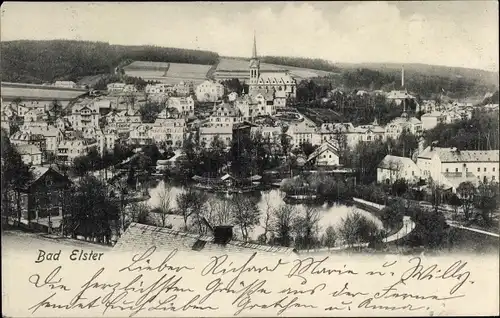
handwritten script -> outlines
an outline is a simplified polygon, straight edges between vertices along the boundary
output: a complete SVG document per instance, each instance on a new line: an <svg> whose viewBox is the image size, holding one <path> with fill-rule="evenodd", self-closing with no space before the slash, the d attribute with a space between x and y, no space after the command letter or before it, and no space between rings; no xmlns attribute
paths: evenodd
<svg viewBox="0 0 500 318"><path fill-rule="evenodd" d="M140 316L178 316L263 315L275 316L306 315L346 315L351 312L367 315L405 313L416 315L437 314L464 300L474 287L475 279L466 260L461 260L433 262L422 257L398 257L381 259L364 264L360 262L354 262L348 257L326 255L313 257L303 256L284 257L259 254L214 255L180 252L176 250L164 252L153 247L127 257L114 255L117 261L103 263L94 262L94 268L78 272L68 264L48 264L43 268L32 267L33 272L26 279L31 295L26 306L27 314L41 316L64 316L64 311L73 311L73 315Z"/></svg>

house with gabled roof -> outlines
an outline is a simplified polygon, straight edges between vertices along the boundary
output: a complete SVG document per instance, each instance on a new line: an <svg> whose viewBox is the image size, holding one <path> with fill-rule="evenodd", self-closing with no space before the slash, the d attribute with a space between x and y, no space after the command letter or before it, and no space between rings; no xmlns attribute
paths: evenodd
<svg viewBox="0 0 500 318"><path fill-rule="evenodd" d="M410 183L414 183L420 181L420 170L416 163L410 158L390 155L386 155L377 167L377 182L380 183L392 184L399 179L403 179Z"/></svg>
<svg viewBox="0 0 500 318"><path fill-rule="evenodd" d="M307 162L312 163L313 165L322 167L327 166L340 166L339 158L338 149L333 143L329 141L325 141L307 158Z"/></svg>

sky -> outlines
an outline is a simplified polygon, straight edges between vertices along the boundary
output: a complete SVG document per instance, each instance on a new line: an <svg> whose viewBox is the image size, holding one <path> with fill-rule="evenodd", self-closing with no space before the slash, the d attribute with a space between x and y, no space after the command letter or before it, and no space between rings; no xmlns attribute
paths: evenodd
<svg viewBox="0 0 500 318"><path fill-rule="evenodd" d="M46 40L53 39L68 39L102 41L112 44L135 45L153 45L215 51L221 55L247 57L251 56L254 31L256 35L258 54L317 58L346 63L383 62L400 63L420 63L475 68L498 71L499 50L498 1L356 2L323 2L316 2L150 2L124 3L114 2L87 3L67 2L40 3L30 2L4 2L1 7L1 28L0 37L2 41L22 39Z"/></svg>

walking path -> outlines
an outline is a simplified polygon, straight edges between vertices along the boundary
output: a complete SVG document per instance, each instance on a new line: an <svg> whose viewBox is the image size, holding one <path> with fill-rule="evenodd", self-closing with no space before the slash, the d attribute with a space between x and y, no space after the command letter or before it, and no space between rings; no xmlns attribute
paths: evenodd
<svg viewBox="0 0 500 318"><path fill-rule="evenodd" d="M453 221L447 221L447 223L449 226L461 229L463 229L479 233L487 235L494 237L500 238L500 235L496 233L489 232L475 228L465 227L461 225L457 222Z"/></svg>
<svg viewBox="0 0 500 318"><path fill-rule="evenodd" d="M398 232L383 239L384 243L389 243L400 239L410 234L415 228L415 224L409 216L403 216L403 223L401 228ZM368 247L370 243L357 243L352 245L346 244L336 247L305 250L299 250L298 253L305 252L309 253L312 252L318 252L339 251L344 250L348 248L364 247ZM354 201L377 208L381 210L386 206L382 205L356 198L353 198Z"/></svg>

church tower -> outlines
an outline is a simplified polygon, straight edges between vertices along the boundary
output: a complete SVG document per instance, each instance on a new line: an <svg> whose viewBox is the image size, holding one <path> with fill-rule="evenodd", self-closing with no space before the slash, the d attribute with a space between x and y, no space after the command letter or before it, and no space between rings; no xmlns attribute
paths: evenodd
<svg viewBox="0 0 500 318"><path fill-rule="evenodd" d="M260 70L260 62L257 56L257 50L255 33L254 31L253 48L252 57L250 61L249 69L250 73L250 85L254 85L257 84L258 78L259 80Z"/></svg>

